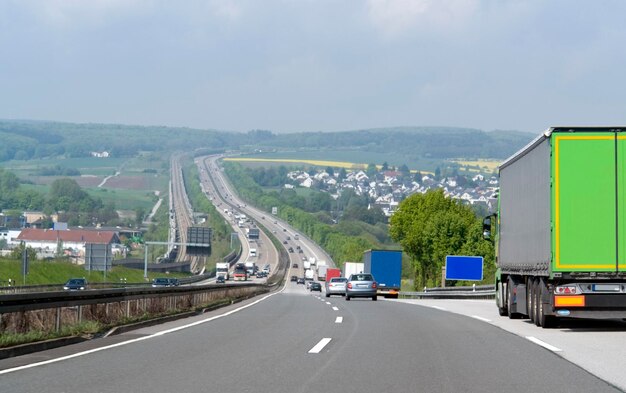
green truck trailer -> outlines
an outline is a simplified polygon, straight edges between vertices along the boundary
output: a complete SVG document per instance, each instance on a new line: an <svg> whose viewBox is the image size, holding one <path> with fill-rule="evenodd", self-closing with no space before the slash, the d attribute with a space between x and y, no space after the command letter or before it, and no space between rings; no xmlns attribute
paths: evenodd
<svg viewBox="0 0 626 393"><path fill-rule="evenodd" d="M485 219L484 226L485 236L494 240L496 247L496 302L500 315L512 318L530 318L537 326L554 327L561 318L626 318L626 127L552 127L499 166L500 185L498 213Z"/></svg>

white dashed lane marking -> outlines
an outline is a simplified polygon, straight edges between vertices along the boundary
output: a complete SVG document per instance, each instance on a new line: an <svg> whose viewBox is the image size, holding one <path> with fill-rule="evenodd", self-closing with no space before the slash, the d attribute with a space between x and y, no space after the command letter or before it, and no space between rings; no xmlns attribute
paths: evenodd
<svg viewBox="0 0 626 393"><path fill-rule="evenodd" d="M323 348L333 339L331 338L322 338L310 351L309 349L308 353L316 354L323 350Z"/></svg>

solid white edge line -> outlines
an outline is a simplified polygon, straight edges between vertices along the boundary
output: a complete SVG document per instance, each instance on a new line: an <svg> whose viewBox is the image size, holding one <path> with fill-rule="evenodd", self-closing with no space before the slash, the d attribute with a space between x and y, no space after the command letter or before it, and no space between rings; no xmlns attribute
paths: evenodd
<svg viewBox="0 0 626 393"><path fill-rule="evenodd" d="M339 316L337 317L336 318L335 323L340 324L343 322L343 317Z"/></svg>
<svg viewBox="0 0 626 393"><path fill-rule="evenodd" d="M471 317L478 320L485 322L492 322L492 321L486 318L481 317L476 315L472 315Z"/></svg>
<svg viewBox="0 0 626 393"><path fill-rule="evenodd" d="M225 313L201 320L188 324L158 332L151 335L145 336L114 344L89 350L53 359L16 367L3 370L0 370L0 375L22 370L63 361L97 352L122 346L142 341L167 334L199 325L224 317L228 316L235 313L257 304L273 296L281 293L285 290L286 284L282 289L272 294L267 295L251 303Z"/></svg>
<svg viewBox="0 0 626 393"><path fill-rule="evenodd" d="M560 352L563 350L561 349L553 346L547 343L532 336L526 336L525 338L530 341L542 347L554 352Z"/></svg>
<svg viewBox="0 0 626 393"><path fill-rule="evenodd" d="M310 353L316 354L318 353L333 339L331 338L323 338L310 350L307 352Z"/></svg>
<svg viewBox="0 0 626 393"><path fill-rule="evenodd" d="M448 310L444 308L439 306L431 306L433 305L429 306L428 307L443 311L447 311Z"/></svg>

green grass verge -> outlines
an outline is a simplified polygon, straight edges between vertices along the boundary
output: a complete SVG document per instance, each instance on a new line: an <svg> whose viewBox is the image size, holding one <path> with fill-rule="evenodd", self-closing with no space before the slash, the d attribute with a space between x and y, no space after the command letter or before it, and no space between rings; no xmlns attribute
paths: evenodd
<svg viewBox="0 0 626 393"><path fill-rule="evenodd" d="M25 285L33 285L56 284L63 283L73 277L85 277L90 283L105 282L119 282L125 279L127 283L140 283L145 282L143 276L143 270L120 267L113 267L112 270L106 273L106 281L104 272L90 272L85 270L83 266L63 261L34 261L29 264L29 273L26 277ZM9 278L16 282L19 286L24 284L21 270L22 265L20 261L3 258L0 261L0 280L2 285L6 285ZM173 272L168 276L175 277L188 277L189 273ZM150 279L164 275L163 273L147 272Z"/></svg>

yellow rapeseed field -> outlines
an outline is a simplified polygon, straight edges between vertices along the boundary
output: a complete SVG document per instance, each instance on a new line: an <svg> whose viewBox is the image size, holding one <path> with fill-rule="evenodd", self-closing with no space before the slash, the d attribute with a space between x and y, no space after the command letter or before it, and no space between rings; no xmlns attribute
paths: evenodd
<svg viewBox="0 0 626 393"><path fill-rule="evenodd" d="M368 164L349 163L351 162L331 161L315 160L305 159L276 159L254 158L225 158L224 161L251 162L262 162L285 163L300 163L318 166L328 166L336 168L357 169L366 169Z"/></svg>
<svg viewBox="0 0 626 393"><path fill-rule="evenodd" d="M502 162L498 160L453 160L453 162L455 162L461 165L466 166L478 166L482 169L486 168L491 171L496 171L497 167Z"/></svg>
<svg viewBox="0 0 626 393"><path fill-rule="evenodd" d="M293 163L306 164L325 167L341 168L359 170L367 170L368 164L356 163L337 161L314 160L310 159L277 159L255 158L229 157L231 158L224 158L225 161L244 162L257 162L280 163ZM433 174L433 172L421 170L421 174ZM377 165L378 170L382 169L382 165ZM411 173L417 173L417 170L410 170Z"/></svg>

